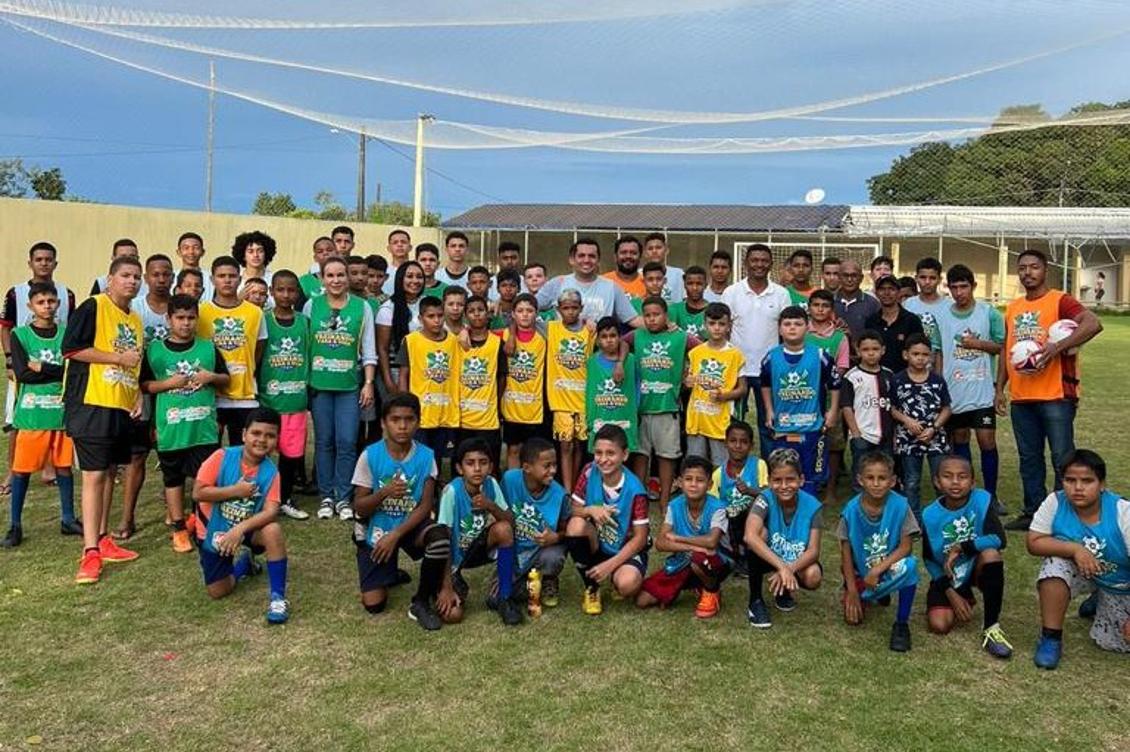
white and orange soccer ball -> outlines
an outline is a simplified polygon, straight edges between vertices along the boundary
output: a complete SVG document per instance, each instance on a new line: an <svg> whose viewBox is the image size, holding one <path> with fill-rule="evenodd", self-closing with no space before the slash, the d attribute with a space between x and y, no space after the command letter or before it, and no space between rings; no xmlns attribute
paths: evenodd
<svg viewBox="0 0 1130 752"><path fill-rule="evenodd" d="M1044 350L1044 346L1034 340L1020 340L1013 344L1009 353L1010 363L1018 373L1034 373L1036 369L1036 362L1039 356Z"/></svg>
<svg viewBox="0 0 1130 752"><path fill-rule="evenodd" d="M1049 327L1048 334L1049 341L1058 343L1070 336L1076 331L1078 325L1073 319L1062 319L1055 322ZM1065 353L1071 355L1078 353L1078 348L1073 348Z"/></svg>

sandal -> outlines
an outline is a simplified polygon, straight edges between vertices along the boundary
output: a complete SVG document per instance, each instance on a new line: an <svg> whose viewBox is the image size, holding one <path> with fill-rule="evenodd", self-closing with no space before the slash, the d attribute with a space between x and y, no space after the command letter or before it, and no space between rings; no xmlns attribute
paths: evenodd
<svg viewBox="0 0 1130 752"><path fill-rule="evenodd" d="M10 482L6 481L0 483L0 496L9 496L11 491L11 487Z"/></svg>
<svg viewBox="0 0 1130 752"><path fill-rule="evenodd" d="M132 520L127 523L123 523L116 531L112 533L112 538L116 541L129 541L137 531L135 523Z"/></svg>

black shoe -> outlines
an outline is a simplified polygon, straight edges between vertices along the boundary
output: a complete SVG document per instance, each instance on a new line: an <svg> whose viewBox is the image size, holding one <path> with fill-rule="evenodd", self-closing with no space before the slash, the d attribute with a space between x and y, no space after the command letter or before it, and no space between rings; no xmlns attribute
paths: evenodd
<svg viewBox="0 0 1130 752"><path fill-rule="evenodd" d="M891 651L898 652L908 652L911 648L911 636L909 624L903 623L895 622L892 627L889 646Z"/></svg>
<svg viewBox="0 0 1130 752"><path fill-rule="evenodd" d="M498 611L500 617L504 625L509 626L515 626L520 625L523 621L523 613L518 603L512 598L504 599L499 602Z"/></svg>
<svg viewBox="0 0 1130 752"><path fill-rule="evenodd" d="M749 603L747 610L747 618L750 625L759 629L767 629L772 627L772 621L770 613L764 601L759 598Z"/></svg>
<svg viewBox="0 0 1130 752"><path fill-rule="evenodd" d="M66 536L78 536L83 534L83 530L82 523L76 519L69 522L60 522L60 534Z"/></svg>
<svg viewBox="0 0 1130 752"><path fill-rule="evenodd" d="M0 540L0 547L7 548L13 548L19 546L23 540L22 527L18 526L13 526L8 531L6 537L2 540Z"/></svg>
<svg viewBox="0 0 1130 752"><path fill-rule="evenodd" d="M994 494L991 500L991 508L999 517L1003 517L1008 514L1008 510L1005 504L999 500L999 498Z"/></svg>
<svg viewBox="0 0 1130 752"><path fill-rule="evenodd" d="M787 613L795 610L797 604L795 599L792 594L785 592L787 593L775 597L775 605L778 610Z"/></svg>
<svg viewBox="0 0 1130 752"><path fill-rule="evenodd" d="M1028 531L1032 519L1032 515L1026 513L1022 513L1011 521L1003 525L1004 529L1008 531Z"/></svg>
<svg viewBox="0 0 1130 752"><path fill-rule="evenodd" d="M408 615L410 619L416 622L424 629L428 631L435 631L441 629L442 625L442 621L431 603L419 599L413 598L408 611Z"/></svg>
<svg viewBox="0 0 1130 752"><path fill-rule="evenodd" d="M744 558L735 558L733 570L734 576L742 578L748 578L749 574L748 563Z"/></svg>
<svg viewBox="0 0 1130 752"><path fill-rule="evenodd" d="M412 582L412 577L406 570L398 568L396 572L396 580L391 584L394 587L408 584Z"/></svg>
<svg viewBox="0 0 1130 752"><path fill-rule="evenodd" d="M1095 591L1079 605L1078 616L1084 619L1092 620L1096 617L1099 596L1098 591Z"/></svg>
<svg viewBox="0 0 1130 752"><path fill-rule="evenodd" d="M891 595L887 595L880 598L878 598L876 602L878 606L883 607L889 607L891 604Z"/></svg>

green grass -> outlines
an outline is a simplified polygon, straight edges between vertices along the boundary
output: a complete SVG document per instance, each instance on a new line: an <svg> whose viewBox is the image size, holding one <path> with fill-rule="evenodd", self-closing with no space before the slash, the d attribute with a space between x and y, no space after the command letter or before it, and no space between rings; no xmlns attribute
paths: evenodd
<svg viewBox="0 0 1130 752"><path fill-rule="evenodd" d="M0 554L0 748L193 750L430 749L896 749L1123 750L1130 747L1125 694L1130 658L1097 650L1087 636L1088 625L1070 616L1061 670L1041 673L1030 663L1037 622L1034 582L1036 563L1017 534L1010 534L1003 625L1018 651L1011 663L999 663L980 652L976 625L941 639L925 633L921 600L916 606L913 652L897 656L886 649L892 609L872 611L864 627L848 628L839 617L836 544L826 537L823 561L830 578L819 592L800 596L800 608L764 632L749 629L744 619L745 580L728 582L719 619L697 623L687 596L672 611L639 613L626 602L608 603L600 619L580 615L578 579L565 572L561 607L518 629L506 629L481 604L483 572L471 577L472 601L466 623L427 635L405 617L408 592L395 592L390 613L372 618L359 607L353 551L345 523L286 523L290 547L292 622L272 629L264 623L265 582L256 578L221 603L205 598L195 557L173 555L164 531L158 473L151 471L139 509L138 562L108 566L103 581L92 588L72 585L79 543L58 536L55 493L36 482L26 513L24 547ZM1085 394L1077 425L1078 444L1102 451L1111 466L1111 487L1126 490L1130 460L1120 419L1130 406L1122 365L1130 354L1130 320L1107 318L1105 331L1084 356ZM1003 497L1014 509L1019 502L1016 456L1008 424L1001 431Z"/></svg>

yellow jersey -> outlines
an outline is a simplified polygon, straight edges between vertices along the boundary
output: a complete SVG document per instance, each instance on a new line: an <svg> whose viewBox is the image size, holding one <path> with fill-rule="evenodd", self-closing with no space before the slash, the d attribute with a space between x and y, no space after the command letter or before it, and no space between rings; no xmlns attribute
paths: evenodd
<svg viewBox="0 0 1130 752"><path fill-rule="evenodd" d="M518 337L514 354L509 356L507 362L507 375L501 402L501 411L503 419L514 423L529 424L541 424L544 418L544 401L543 394L545 381L547 344L545 338L534 331L530 340L524 343ZM505 335L509 338L509 329Z"/></svg>
<svg viewBox="0 0 1130 752"><path fill-rule="evenodd" d="M460 384L458 376L458 354L459 346L456 337L444 330L444 338L438 341L430 339L421 331L412 332L404 340L408 358L409 378L409 392L419 397L421 408L420 427L424 429L437 428L455 428L459 426L459 412Z"/></svg>
<svg viewBox="0 0 1130 752"><path fill-rule="evenodd" d="M736 388L745 361L740 349L728 343L722 348L717 349L704 342L692 349L688 357L689 373L693 380L686 416L686 434L723 440L732 415L733 401L714 402L709 394L717 390L730 391Z"/></svg>
<svg viewBox="0 0 1130 752"><path fill-rule="evenodd" d="M263 322L261 309L249 302L243 301L237 306L230 308L221 307L210 300L200 304L196 336L206 340L211 340L220 351L230 376L229 386L216 390L217 397L232 400L253 400L256 396L256 364L255 355L259 332Z"/></svg>
<svg viewBox="0 0 1130 752"><path fill-rule="evenodd" d="M459 424L462 429L473 430L497 430L500 424L499 417L498 384L499 355L503 339L493 334L489 334L483 343L465 350L459 349Z"/></svg>
<svg viewBox="0 0 1130 752"><path fill-rule="evenodd" d="M575 413L583 416L585 412L587 361L592 352L594 341L593 331L583 325L578 332L571 331L561 321L555 320L547 323L547 348L546 375L548 384L547 395L550 409L555 412Z"/></svg>
<svg viewBox="0 0 1130 752"><path fill-rule="evenodd" d="M135 350L142 354L144 338L144 329L139 315L133 311L123 311L104 293L93 297L96 307L96 312L92 347L100 351L118 353ZM120 409L128 411L132 410L139 394L140 362L136 367L127 369L117 365L90 363L87 367L87 378L82 399L85 405Z"/></svg>

